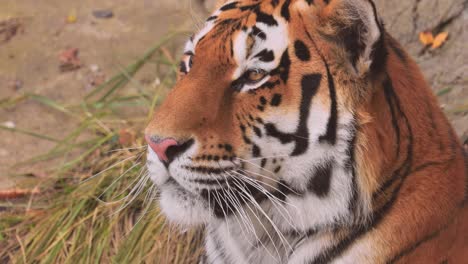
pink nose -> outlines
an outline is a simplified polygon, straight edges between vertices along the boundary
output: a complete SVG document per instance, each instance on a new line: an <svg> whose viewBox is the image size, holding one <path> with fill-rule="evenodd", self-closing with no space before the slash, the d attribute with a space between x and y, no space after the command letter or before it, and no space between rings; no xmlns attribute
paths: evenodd
<svg viewBox="0 0 468 264"><path fill-rule="evenodd" d="M168 148L172 146L176 146L178 145L177 141L171 138L169 138L162 139L155 137L151 137L148 135L146 135L145 138L149 146L157 155L160 160L164 162L168 162L169 160L167 153Z"/></svg>

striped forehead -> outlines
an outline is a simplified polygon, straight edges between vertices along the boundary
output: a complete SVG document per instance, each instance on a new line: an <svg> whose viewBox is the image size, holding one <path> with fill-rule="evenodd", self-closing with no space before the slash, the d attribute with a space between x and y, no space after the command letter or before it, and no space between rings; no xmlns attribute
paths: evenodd
<svg viewBox="0 0 468 264"><path fill-rule="evenodd" d="M261 69L267 71L269 71L275 68L279 65L281 56L287 48L288 44L288 32L285 22L281 19L276 19L273 15L271 17L276 24L267 24L263 22L257 22L251 27L245 28L233 37L233 56L238 67L235 72L233 78L237 78L247 69Z"/></svg>
<svg viewBox="0 0 468 264"><path fill-rule="evenodd" d="M225 45L229 45L230 54L224 54L224 56L232 56L238 67L235 72L233 78L238 78L244 70L251 68L259 68L267 71L276 68L280 61L281 56L287 48L288 40L287 22L284 18L262 10L260 3L247 5L242 5L238 2L234 1L226 4L214 12L207 20L203 28L189 40L185 48L185 53L195 53L195 49L201 40L208 36L223 38Z"/></svg>

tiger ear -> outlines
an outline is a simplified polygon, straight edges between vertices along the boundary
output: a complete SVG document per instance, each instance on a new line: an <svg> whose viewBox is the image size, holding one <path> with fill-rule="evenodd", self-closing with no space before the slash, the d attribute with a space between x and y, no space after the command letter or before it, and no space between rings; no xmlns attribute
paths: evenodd
<svg viewBox="0 0 468 264"><path fill-rule="evenodd" d="M319 32L343 48L345 57L356 73L361 76L382 66L385 56L385 50L383 46L384 34L383 24L379 21L374 3L370 0L331 0L319 13Z"/></svg>

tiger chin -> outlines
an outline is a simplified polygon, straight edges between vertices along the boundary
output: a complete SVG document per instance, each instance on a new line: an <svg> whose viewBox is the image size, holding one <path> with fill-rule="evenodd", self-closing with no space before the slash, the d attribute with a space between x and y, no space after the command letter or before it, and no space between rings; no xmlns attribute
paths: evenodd
<svg viewBox="0 0 468 264"><path fill-rule="evenodd" d="M385 30L371 0L254 0L221 2L200 31L190 38L185 47L177 83L157 110L145 133L149 148L147 165L152 179L161 192L160 206L170 221L185 226L205 226L205 252L203 263L461 263L467 260L468 213L466 209L466 168L460 143L416 64L401 47Z"/></svg>

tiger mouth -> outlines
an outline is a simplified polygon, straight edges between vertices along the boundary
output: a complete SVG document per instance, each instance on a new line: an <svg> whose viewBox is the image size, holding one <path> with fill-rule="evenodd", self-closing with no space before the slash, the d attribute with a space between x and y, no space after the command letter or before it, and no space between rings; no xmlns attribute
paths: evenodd
<svg viewBox="0 0 468 264"><path fill-rule="evenodd" d="M209 176L202 178L198 178L187 181L189 183L201 184L198 186L200 187L193 190L185 187L172 176L160 187L164 190L164 186L171 186L176 188L195 199L201 200L205 204L206 208L213 212L215 217L220 218L225 218L238 212L240 207L249 203L258 203L268 198L268 194L252 181L247 180L224 175L225 177L208 178Z"/></svg>

